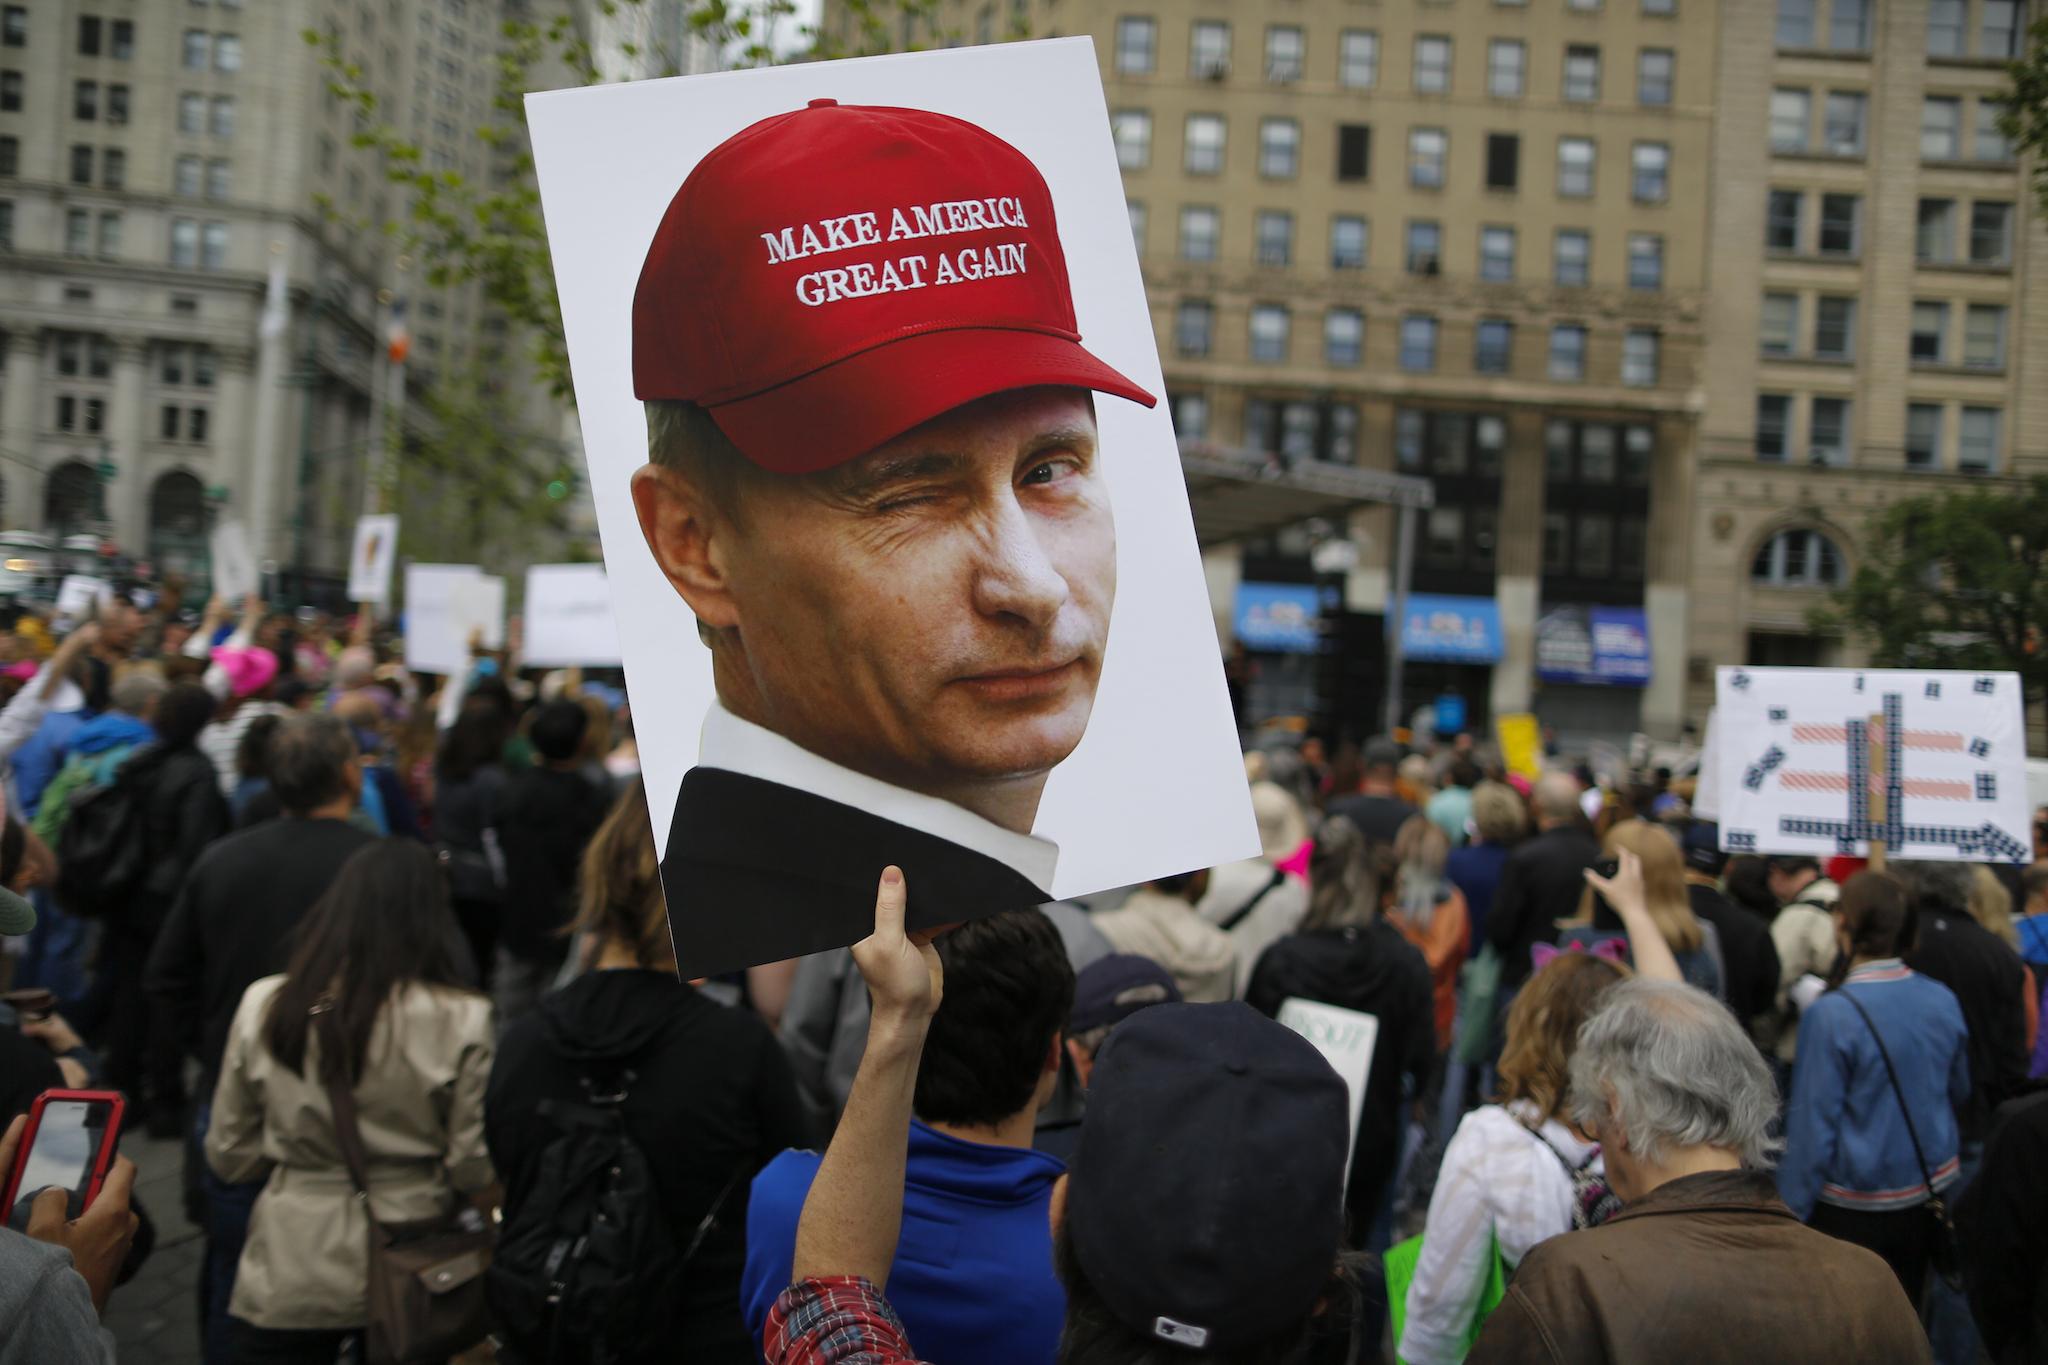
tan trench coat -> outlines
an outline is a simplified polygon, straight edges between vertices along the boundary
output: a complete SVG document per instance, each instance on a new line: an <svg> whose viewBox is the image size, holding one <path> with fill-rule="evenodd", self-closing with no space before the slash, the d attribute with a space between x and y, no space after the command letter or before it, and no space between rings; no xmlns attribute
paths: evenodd
<svg viewBox="0 0 2048 1365"><path fill-rule="evenodd" d="M285 978L274 976L255 982L245 994L231 1026L205 1147L208 1163L224 1181L267 1180L256 1202L230 1305L230 1313L257 1326L280 1329L342 1329L365 1324L368 1226L334 1137L330 1102L320 1085L288 1069L271 1054L261 1035L270 1002ZM409 984L384 1008L373 1033L366 1072L355 1089L375 1214L386 1223L432 1218L452 1209L458 1194L485 1188L494 1180L483 1136L483 1103L493 1052L490 1004L481 994ZM310 1046L306 1072L318 1075Z"/></svg>

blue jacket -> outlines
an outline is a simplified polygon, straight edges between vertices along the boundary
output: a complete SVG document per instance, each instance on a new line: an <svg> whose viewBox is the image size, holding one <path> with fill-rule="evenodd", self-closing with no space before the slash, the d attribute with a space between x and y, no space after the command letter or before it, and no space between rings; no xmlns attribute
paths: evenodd
<svg viewBox="0 0 2048 1365"><path fill-rule="evenodd" d="M37 730L13 755L11 766L22 815L32 819L38 809L42 793L61 767L66 753L76 735L91 719L90 713L82 709L65 712L49 712Z"/></svg>
<svg viewBox="0 0 2048 1365"><path fill-rule="evenodd" d="M155 740L155 732L148 723L119 711L109 711L90 720L76 730L63 756L101 754L117 747L138 745Z"/></svg>
<svg viewBox="0 0 2048 1365"><path fill-rule="evenodd" d="M1054 1365L1065 1314L1065 1295L1054 1274L1048 1212L1052 1186L1065 1167L1044 1152L960 1141L913 1119L909 1138L902 1233L886 1289L920 1359L969 1365ZM822 1157L816 1152L791 1150L769 1163L754 1180L748 1212L746 1260L741 1283L741 1306L757 1350L771 1306L790 1281L797 1221Z"/></svg>
<svg viewBox="0 0 2048 1365"><path fill-rule="evenodd" d="M1971 1094L1966 1028L1960 1006L1948 988L1889 959L1855 968L1841 990L1823 995L1800 1019L1796 1061L1786 1119L1786 1149L1777 1174L1780 1196L1803 1220L1819 1202L1867 1212L1914 1207L1929 1198L1911 1138L1916 1134L1938 1191L1956 1180L1960 1136L1955 1111ZM1881 1031L1913 1118L1911 1135L1870 1027L1842 994L1852 993Z"/></svg>

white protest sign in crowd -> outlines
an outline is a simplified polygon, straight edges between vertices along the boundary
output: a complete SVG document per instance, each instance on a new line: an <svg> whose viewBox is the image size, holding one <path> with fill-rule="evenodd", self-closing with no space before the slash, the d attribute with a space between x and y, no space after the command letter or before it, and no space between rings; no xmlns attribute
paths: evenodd
<svg viewBox="0 0 2048 1365"><path fill-rule="evenodd" d="M523 662L536 667L606 667L620 664L621 654L606 574L601 564L534 565L527 572L523 612L524 630Z"/></svg>
<svg viewBox="0 0 2048 1365"><path fill-rule="evenodd" d="M396 561L399 521L396 515L381 514L361 517L357 525L351 554L348 594L351 601L382 606L389 605L391 582Z"/></svg>
<svg viewBox="0 0 2048 1365"><path fill-rule="evenodd" d="M215 527L210 538L213 595L235 602L258 591L260 583L259 572L245 531L240 522L222 522Z"/></svg>
<svg viewBox="0 0 2048 1365"><path fill-rule="evenodd" d="M1375 1015L1297 997L1284 999L1276 1017L1278 1022L1298 1033L1314 1045L1343 1080L1349 1093L1350 1139L1346 1159L1346 1179L1348 1184L1351 1154L1356 1151L1357 1135L1379 1030L1379 1020Z"/></svg>
<svg viewBox="0 0 2048 1365"><path fill-rule="evenodd" d="M2026 740L2020 681L2016 673L1902 670L1737 667L1718 669L1712 760L1719 768L1715 791L1722 849L1732 852L1812 855L1867 854L1874 840L1892 857L1921 860L2027 862L2032 852L2026 785Z"/></svg>
<svg viewBox="0 0 2048 1365"><path fill-rule="evenodd" d="M486 648L499 648L504 638L504 579L484 575L477 566L416 564L407 567L405 583L405 653L407 666L418 671L460 676L471 662L470 639L479 632Z"/></svg>

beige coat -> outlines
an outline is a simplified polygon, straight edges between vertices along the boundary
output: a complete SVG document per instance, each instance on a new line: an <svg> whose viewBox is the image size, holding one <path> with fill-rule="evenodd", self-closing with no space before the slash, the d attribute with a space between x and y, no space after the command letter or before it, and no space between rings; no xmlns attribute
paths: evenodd
<svg viewBox="0 0 2048 1365"><path fill-rule="evenodd" d="M242 998L231 1027L205 1146L209 1166L226 1181L268 1180L256 1202L230 1305L230 1313L257 1326L280 1329L344 1329L365 1324L368 1226L334 1136L330 1102L322 1086L288 1069L270 1052L262 1036L269 1003L285 979L275 975L254 983ZM494 1181L484 1140L483 1107L493 1048L490 1003L477 994L414 984L402 989L380 1015L372 1037L366 1073L355 1088L375 1214L385 1223L428 1219L450 1211L458 1193L483 1189ZM309 1046L306 1072L316 1075L316 1050Z"/></svg>
<svg viewBox="0 0 2048 1365"><path fill-rule="evenodd" d="M1118 952L1135 954L1152 959L1172 975L1185 1000L1198 1003L1229 1001L1237 991L1238 954L1232 937L1203 918L1187 901L1147 888L1134 891L1118 909L1094 915L1093 924Z"/></svg>

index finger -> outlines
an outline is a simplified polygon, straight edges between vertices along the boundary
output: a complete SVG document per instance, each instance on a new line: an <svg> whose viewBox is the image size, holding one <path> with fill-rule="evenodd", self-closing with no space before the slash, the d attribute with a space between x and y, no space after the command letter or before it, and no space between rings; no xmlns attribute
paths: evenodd
<svg viewBox="0 0 2048 1365"><path fill-rule="evenodd" d="M874 933L877 938L891 941L903 938L907 896L906 883L901 869L892 863L881 873L876 902Z"/></svg>
<svg viewBox="0 0 2048 1365"><path fill-rule="evenodd" d="M26 1125L27 1119L25 1114L16 1116L6 1129L4 1136L0 1136L0 1182L4 1182L11 1173L13 1163L20 1139Z"/></svg>

